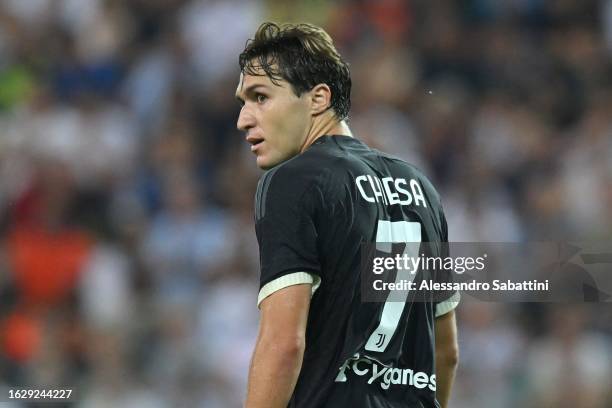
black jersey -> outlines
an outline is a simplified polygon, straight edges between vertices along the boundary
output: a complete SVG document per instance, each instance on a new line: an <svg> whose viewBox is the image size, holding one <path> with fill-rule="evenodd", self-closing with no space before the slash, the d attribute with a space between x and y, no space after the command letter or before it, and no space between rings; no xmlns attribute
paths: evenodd
<svg viewBox="0 0 612 408"><path fill-rule="evenodd" d="M370 148L355 138L344 136L323 136L303 153L266 172L259 182L255 203L256 231L260 249L261 275L261 289L283 277L302 272L315 277L321 283L311 300L306 336L306 345L302 368L289 407L438 407L435 397L434 336L435 302L375 303L362 302L360 266L363 242L387 241L447 242L446 223L437 192L420 171L399 159Z"/></svg>

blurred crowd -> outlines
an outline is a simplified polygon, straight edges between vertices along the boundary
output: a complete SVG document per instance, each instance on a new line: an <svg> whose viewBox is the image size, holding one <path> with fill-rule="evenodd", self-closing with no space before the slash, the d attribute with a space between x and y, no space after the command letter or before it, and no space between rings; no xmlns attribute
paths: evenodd
<svg viewBox="0 0 612 408"><path fill-rule="evenodd" d="M309 21L327 28L352 70L353 86L350 126L356 136L372 146L405 159L425 170L442 195L452 241L612 241L612 0L362 0L358 1L200 0L0 0L0 396L11 386L71 386L81 407L238 407L243 399L250 355L257 332L258 250L253 227L253 195L260 171L235 124L239 108L234 98L239 72L237 56L262 21ZM461 361L452 401L452 407L612 407L612 311L604 305L464 303L458 310Z"/></svg>

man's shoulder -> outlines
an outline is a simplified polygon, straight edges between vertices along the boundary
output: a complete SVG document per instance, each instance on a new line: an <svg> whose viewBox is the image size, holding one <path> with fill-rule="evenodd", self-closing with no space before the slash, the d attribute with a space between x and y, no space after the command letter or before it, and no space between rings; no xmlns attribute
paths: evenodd
<svg viewBox="0 0 612 408"><path fill-rule="evenodd" d="M439 201L439 193L425 172L419 167L403 159L388 153L379 151L375 149L371 149L380 157L391 163L395 174L402 174L409 178L418 180L425 190Z"/></svg>
<svg viewBox="0 0 612 408"><path fill-rule="evenodd" d="M329 167L322 164L321 160L312 157L304 153L294 157L268 170L260 177L255 198L255 202L257 219L263 217L265 213L266 203L276 202L281 203L286 206L298 204L303 201L305 194L321 184L327 175L331 174Z"/></svg>
<svg viewBox="0 0 612 408"><path fill-rule="evenodd" d="M294 157L284 162L265 172L261 177L259 181L259 189L269 188L272 185L291 191L298 191L326 181L337 172L335 171L343 165L344 158L321 149L310 149L305 152Z"/></svg>
<svg viewBox="0 0 612 408"><path fill-rule="evenodd" d="M319 166L314 166L312 160L304 160L304 155L301 154L278 165L270 169L263 173L259 180L258 189L268 188L272 184L293 190L298 189L312 182L321 171Z"/></svg>

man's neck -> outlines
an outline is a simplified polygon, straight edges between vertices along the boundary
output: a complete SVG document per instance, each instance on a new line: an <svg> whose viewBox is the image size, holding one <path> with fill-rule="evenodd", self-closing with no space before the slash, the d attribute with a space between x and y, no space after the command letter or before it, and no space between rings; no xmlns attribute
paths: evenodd
<svg viewBox="0 0 612 408"><path fill-rule="evenodd" d="M313 121L313 122L306 138L300 150L300 154L310 147L319 137L326 135L341 135L353 137L352 133L346 122L344 120L338 121L335 115L330 111Z"/></svg>

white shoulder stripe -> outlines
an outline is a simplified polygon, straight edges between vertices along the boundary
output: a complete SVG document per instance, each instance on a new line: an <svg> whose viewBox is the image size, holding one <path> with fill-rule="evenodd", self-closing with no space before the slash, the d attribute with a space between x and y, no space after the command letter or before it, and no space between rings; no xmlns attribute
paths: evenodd
<svg viewBox="0 0 612 408"><path fill-rule="evenodd" d="M313 295L319 287L322 279L317 275L304 272L297 272L282 276L264 285L259 292L257 306L259 307L262 301L267 297L277 291L290 286L301 284L312 284L312 290L311 295Z"/></svg>

